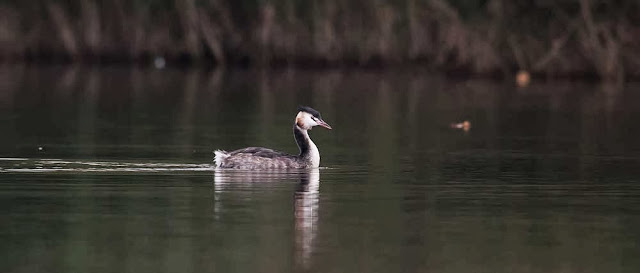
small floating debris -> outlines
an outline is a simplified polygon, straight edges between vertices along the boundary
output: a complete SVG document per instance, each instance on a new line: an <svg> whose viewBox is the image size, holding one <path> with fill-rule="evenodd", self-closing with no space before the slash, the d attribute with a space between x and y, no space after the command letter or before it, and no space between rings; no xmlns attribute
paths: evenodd
<svg viewBox="0 0 640 273"><path fill-rule="evenodd" d="M42 151L45 149L41 146L39 146L38 149L38 151Z"/></svg>
<svg viewBox="0 0 640 273"><path fill-rule="evenodd" d="M470 130L471 126L470 122L466 120L460 123L452 123L450 126L451 128L456 129L461 129L466 132Z"/></svg>
<svg viewBox="0 0 640 273"><path fill-rule="evenodd" d="M525 70L520 70L516 75L516 82L519 87L525 87L529 85L531 80L531 77L529 72Z"/></svg>
<svg viewBox="0 0 640 273"><path fill-rule="evenodd" d="M160 56L156 56L154 59L154 67L157 69L163 69L166 65L166 61L165 61L164 57Z"/></svg>

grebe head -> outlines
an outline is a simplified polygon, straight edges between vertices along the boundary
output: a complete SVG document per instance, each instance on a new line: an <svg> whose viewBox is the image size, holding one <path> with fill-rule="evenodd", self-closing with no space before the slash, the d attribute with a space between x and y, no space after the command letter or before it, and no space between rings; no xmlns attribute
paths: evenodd
<svg viewBox="0 0 640 273"><path fill-rule="evenodd" d="M300 106L298 109L298 113L296 117L296 125L302 129L306 130L310 130L313 126L321 126L328 129L332 129L330 125L323 121L319 112L311 107L305 106Z"/></svg>

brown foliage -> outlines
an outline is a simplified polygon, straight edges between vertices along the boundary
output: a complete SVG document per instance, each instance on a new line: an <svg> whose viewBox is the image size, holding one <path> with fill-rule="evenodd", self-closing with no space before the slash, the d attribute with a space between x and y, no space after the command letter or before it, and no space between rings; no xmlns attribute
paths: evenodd
<svg viewBox="0 0 640 273"><path fill-rule="evenodd" d="M519 70L548 75L595 74L606 80L617 80L627 75L638 76L640 69L640 29L637 16L640 5L632 1L621 1L614 4L592 0L565 1L560 3L522 3L500 0L464 2L471 6L463 6L458 2L442 0L399 0L386 2L353 0L349 1L327 0L301 3L289 0L245 1L204 0L126 1L118 0L96 1L37 1L18 4L0 4L0 57L4 60L23 58L37 59L43 56L66 56L75 61L118 60L139 60L144 57L163 56L169 60L209 61L220 65L237 62L267 65L278 63L306 65L382 65L417 64L470 73L512 73Z"/></svg>

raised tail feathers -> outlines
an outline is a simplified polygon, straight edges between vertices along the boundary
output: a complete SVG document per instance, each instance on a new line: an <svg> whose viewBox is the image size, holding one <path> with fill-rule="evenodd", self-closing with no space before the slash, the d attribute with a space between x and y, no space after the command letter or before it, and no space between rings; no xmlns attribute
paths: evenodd
<svg viewBox="0 0 640 273"><path fill-rule="evenodd" d="M214 160L216 167L222 167L223 161L230 155L225 151L221 150L217 150L213 152L215 155Z"/></svg>

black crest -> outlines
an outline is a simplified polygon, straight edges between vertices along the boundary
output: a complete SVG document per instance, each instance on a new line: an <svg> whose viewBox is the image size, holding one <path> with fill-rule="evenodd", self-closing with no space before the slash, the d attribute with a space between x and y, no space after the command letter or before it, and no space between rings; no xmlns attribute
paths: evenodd
<svg viewBox="0 0 640 273"><path fill-rule="evenodd" d="M299 106L298 109L298 111L306 112L312 115L317 118L321 119L321 117L320 113L316 110L310 107L306 106Z"/></svg>

